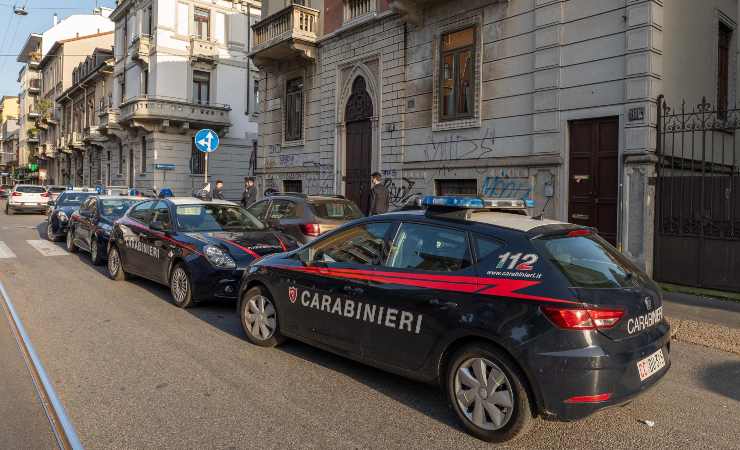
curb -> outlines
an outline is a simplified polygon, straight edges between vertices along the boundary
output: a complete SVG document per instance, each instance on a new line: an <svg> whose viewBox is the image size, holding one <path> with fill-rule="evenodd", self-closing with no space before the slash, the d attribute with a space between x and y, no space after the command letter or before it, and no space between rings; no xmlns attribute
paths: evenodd
<svg viewBox="0 0 740 450"><path fill-rule="evenodd" d="M740 293L731 292L700 288L691 287L659 282L659 286L665 291L697 296L698 297L703 297L729 301L740 302Z"/></svg>
<svg viewBox="0 0 740 450"><path fill-rule="evenodd" d="M736 329L714 324L689 320L684 320L667 317L671 327L671 338L681 342L685 342L731 353L740 354L740 329Z"/></svg>

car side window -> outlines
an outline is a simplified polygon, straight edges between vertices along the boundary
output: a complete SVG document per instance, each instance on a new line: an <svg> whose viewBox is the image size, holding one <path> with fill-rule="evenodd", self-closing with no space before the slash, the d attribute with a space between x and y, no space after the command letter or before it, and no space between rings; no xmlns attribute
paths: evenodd
<svg viewBox="0 0 740 450"><path fill-rule="evenodd" d="M270 207L269 219L274 220L296 218L296 205L294 202L286 200L274 200L271 209Z"/></svg>
<svg viewBox="0 0 740 450"><path fill-rule="evenodd" d="M374 222L355 226L349 229L336 233L309 246L302 257L310 262L333 263L348 263L368 265L378 265L383 262L385 254L385 237L393 224L386 222Z"/></svg>
<svg viewBox="0 0 740 450"><path fill-rule="evenodd" d="M171 229L171 225L170 212L167 203L163 201L159 201L153 211L152 218L152 222L158 221L162 224L164 229L167 230Z"/></svg>
<svg viewBox="0 0 740 450"><path fill-rule="evenodd" d="M264 220L267 209L269 205L269 200L263 200L252 205L247 209L251 214L261 220Z"/></svg>
<svg viewBox="0 0 740 450"><path fill-rule="evenodd" d="M146 201L134 207L128 216L144 224L148 224L151 217L151 212L154 205L154 201Z"/></svg>
<svg viewBox="0 0 740 450"><path fill-rule="evenodd" d="M476 252L476 256L478 261L482 261L486 259L503 247L503 242L491 238L485 237L478 235L474 235L473 239L474 243L474 247Z"/></svg>
<svg viewBox="0 0 740 450"><path fill-rule="evenodd" d="M437 272L451 272L465 269L471 265L471 257L466 233L463 231L431 225L412 223L402 223L390 250L387 266L392 268L418 270Z"/></svg>

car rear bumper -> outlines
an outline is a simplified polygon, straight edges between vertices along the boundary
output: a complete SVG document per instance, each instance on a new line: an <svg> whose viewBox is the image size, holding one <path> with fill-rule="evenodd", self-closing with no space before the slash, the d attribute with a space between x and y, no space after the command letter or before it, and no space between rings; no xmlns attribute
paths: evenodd
<svg viewBox="0 0 740 450"><path fill-rule="evenodd" d="M9 208L18 211L30 211L47 212L47 204L45 203L38 204L20 203L14 203L12 202L7 204Z"/></svg>
<svg viewBox="0 0 740 450"><path fill-rule="evenodd" d="M671 367L670 349L670 331L666 323L665 334L649 343L638 348L631 348L621 351L618 343L602 347L596 346L570 351L537 354L530 363L538 368L535 382L539 386L542 394L542 412L545 417L556 420L570 421L584 418L600 410L627 403L656 385L665 375ZM642 382L640 379L637 362L662 349L666 365ZM593 397L601 395L605 397Z"/></svg>

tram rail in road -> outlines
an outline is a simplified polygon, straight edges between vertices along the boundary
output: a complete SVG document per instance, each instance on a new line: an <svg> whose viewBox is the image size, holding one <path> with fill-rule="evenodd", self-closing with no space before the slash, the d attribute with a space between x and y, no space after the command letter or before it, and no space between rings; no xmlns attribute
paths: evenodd
<svg viewBox="0 0 740 450"><path fill-rule="evenodd" d="M49 379L24 327L22 322L15 309L11 299L3 284L0 281L0 294L10 327L32 379L34 387L43 407L58 445L62 450L82 450L83 448L75 430Z"/></svg>

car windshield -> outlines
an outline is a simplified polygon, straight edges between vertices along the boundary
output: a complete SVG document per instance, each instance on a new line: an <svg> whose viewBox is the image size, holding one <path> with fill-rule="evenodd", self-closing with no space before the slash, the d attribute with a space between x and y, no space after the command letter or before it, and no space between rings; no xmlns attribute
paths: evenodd
<svg viewBox="0 0 740 450"><path fill-rule="evenodd" d="M357 206L353 202L345 200L338 199L336 200L315 200L310 203L316 216L323 219L336 220L353 220L363 217L363 215Z"/></svg>
<svg viewBox="0 0 740 450"><path fill-rule="evenodd" d="M129 208L142 200L130 199L105 199L100 201L100 215L105 218L110 219L116 219L122 217Z"/></svg>
<svg viewBox="0 0 740 450"><path fill-rule="evenodd" d="M551 262L557 266L570 282L572 287L587 288L626 288L647 285L648 281L639 269L632 265L628 260L599 237L592 234L572 237L564 236L535 240L536 245L548 255Z"/></svg>
<svg viewBox="0 0 740 450"><path fill-rule="evenodd" d="M57 202L58 206L78 206L89 197L93 195L93 193L64 192L66 193L61 194Z"/></svg>
<svg viewBox="0 0 740 450"><path fill-rule="evenodd" d="M45 188L44 188L40 186L18 186L16 189L17 192L24 193L42 193L46 192Z"/></svg>
<svg viewBox="0 0 740 450"><path fill-rule="evenodd" d="M187 232L250 231L262 230L266 227L259 220L242 208L237 206L218 204L197 204L193 205L178 205L176 208L176 216L178 231Z"/></svg>

